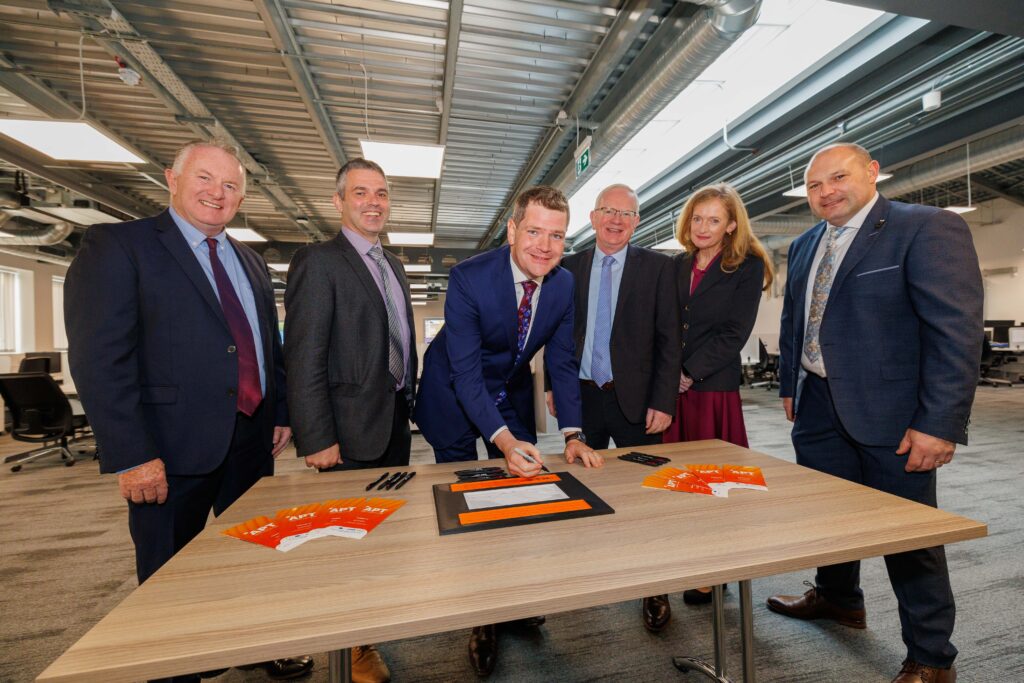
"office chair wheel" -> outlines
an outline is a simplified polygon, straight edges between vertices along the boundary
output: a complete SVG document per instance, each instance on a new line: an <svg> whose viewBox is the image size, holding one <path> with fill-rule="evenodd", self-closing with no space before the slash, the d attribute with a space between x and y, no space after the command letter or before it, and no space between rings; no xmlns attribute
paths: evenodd
<svg viewBox="0 0 1024 683"><path fill-rule="evenodd" d="M14 473L18 472L22 469L22 465L16 465L11 467L11 472L15 472Z"/></svg>
<svg viewBox="0 0 1024 683"><path fill-rule="evenodd" d="M65 467L69 467L74 465L76 461L72 458L73 459L67 459L64 463Z"/></svg>

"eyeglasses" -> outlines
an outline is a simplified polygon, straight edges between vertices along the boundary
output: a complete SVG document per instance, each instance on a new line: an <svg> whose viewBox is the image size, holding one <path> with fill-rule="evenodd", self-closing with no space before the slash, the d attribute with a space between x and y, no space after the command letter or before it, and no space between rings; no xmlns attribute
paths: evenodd
<svg viewBox="0 0 1024 683"><path fill-rule="evenodd" d="M632 210L620 210L608 207L601 207L596 210L606 217L612 218L610 217L618 216L624 219L632 219L638 217L638 211Z"/></svg>

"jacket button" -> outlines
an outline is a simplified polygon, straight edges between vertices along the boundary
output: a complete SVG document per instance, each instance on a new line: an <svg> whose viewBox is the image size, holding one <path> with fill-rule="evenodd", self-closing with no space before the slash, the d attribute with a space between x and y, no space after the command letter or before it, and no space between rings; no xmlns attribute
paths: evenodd
<svg viewBox="0 0 1024 683"><path fill-rule="evenodd" d="M234 397L236 394L236 390L232 388L227 389L227 395L230 397Z"/></svg>
<svg viewBox="0 0 1024 683"><path fill-rule="evenodd" d="M684 311L689 311L690 309L691 308L687 305L685 306L684 307Z"/></svg>
<svg viewBox="0 0 1024 683"><path fill-rule="evenodd" d="M234 345L229 345L227 348L227 352L230 353L235 353L236 351L236 346Z"/></svg>
<svg viewBox="0 0 1024 683"><path fill-rule="evenodd" d="M683 348L685 348L686 344L686 342L683 342L682 345Z"/></svg>
<svg viewBox="0 0 1024 683"><path fill-rule="evenodd" d="M683 329L686 330L688 330L689 326L688 322L683 324Z"/></svg>

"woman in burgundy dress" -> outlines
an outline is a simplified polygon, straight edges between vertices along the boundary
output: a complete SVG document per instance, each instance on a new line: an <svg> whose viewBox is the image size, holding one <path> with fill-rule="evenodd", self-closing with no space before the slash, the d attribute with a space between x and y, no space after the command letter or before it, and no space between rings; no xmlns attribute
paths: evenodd
<svg viewBox="0 0 1024 683"><path fill-rule="evenodd" d="M772 264L765 249L753 233L745 206L736 190L725 183L701 188L688 200L677 223L676 237L687 251L677 257L677 282L681 312L683 355L675 420L662 438L665 443L711 439L719 439L742 446L748 446L740 399L741 369L740 352L750 335L756 318L762 292L770 286L773 278ZM696 604L710 601L710 589L697 589L684 592L684 602Z"/></svg>

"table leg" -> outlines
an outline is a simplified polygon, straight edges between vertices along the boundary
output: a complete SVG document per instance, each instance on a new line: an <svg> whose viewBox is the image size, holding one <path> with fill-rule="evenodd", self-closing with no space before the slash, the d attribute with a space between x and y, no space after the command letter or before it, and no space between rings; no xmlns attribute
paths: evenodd
<svg viewBox="0 0 1024 683"><path fill-rule="evenodd" d="M725 636L724 629L724 586L718 584L712 588L712 603L713 617L712 621L714 648L714 667L696 657L685 656L673 657L673 663L676 668L683 672L696 671L719 683L731 683L726 674Z"/></svg>
<svg viewBox="0 0 1024 683"><path fill-rule="evenodd" d="M741 643L743 665L743 683L756 683L756 672L754 650L752 597L751 582L747 580L739 582L740 599Z"/></svg>
<svg viewBox="0 0 1024 683"><path fill-rule="evenodd" d="M341 650L336 650L328 652L329 666L328 679L330 683L351 683L351 649L346 648Z"/></svg>

